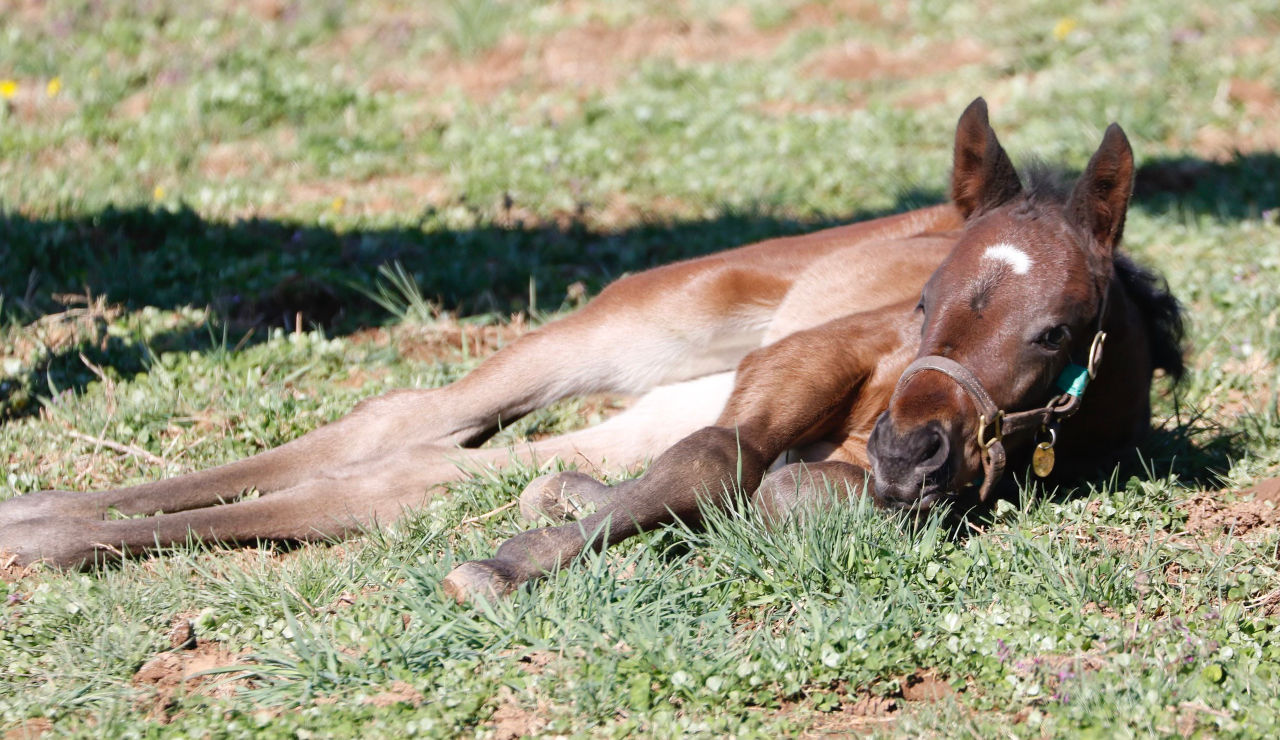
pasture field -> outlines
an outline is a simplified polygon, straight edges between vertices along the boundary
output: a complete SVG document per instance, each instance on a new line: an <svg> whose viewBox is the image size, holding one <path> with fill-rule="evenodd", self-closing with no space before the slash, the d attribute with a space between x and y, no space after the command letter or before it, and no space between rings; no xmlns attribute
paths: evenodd
<svg viewBox="0 0 1280 740"><path fill-rule="evenodd" d="M456 606L437 585L448 569L529 525L504 508L538 470L481 471L396 525L343 543L292 547L191 547L87 574L5 566L0 609L0 734L18 737L760 736L1277 736L1280 716L1280 487L1255 485L1280 473L1280 5L1275 0L1106 2L790 1L367 2L5 0L0 18L0 499L46 488L83 490L142 482L235 459L294 438L390 387L443 385L514 336L577 306L611 279L664 261L940 201L945 196L954 121L972 97L984 95L1006 149L1081 169L1110 120L1124 125L1142 165L1124 243L1132 254L1163 271L1189 312L1189 375L1179 387L1157 383L1154 432L1137 462L1068 491L1026 485L1022 504L914 527L861 503L769 533L749 514L718 518L708 532L656 531L488 608ZM562 431L607 416L622 400L597 398L562 403L505 429L496 443Z"/></svg>

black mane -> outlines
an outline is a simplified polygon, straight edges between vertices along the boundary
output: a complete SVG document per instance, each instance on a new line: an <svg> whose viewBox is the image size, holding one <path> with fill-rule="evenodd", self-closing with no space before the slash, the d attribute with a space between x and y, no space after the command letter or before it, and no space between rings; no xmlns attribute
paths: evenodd
<svg viewBox="0 0 1280 740"><path fill-rule="evenodd" d="M1114 263L1115 273L1131 299L1137 304L1146 325L1151 356L1154 367L1161 369L1176 381L1181 380L1185 372L1184 349L1184 314L1180 302L1169 292L1166 280L1156 272L1140 265L1127 255L1117 251Z"/></svg>

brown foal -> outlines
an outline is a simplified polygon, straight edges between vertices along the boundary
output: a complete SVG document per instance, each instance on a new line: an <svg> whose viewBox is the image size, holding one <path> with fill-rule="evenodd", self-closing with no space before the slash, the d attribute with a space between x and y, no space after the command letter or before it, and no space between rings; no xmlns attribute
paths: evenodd
<svg viewBox="0 0 1280 740"><path fill-rule="evenodd" d="M609 488L578 471L538 477L521 496L522 510L531 517L566 518L586 501L600 505L596 512L569 524L527 531L505 542L491 559L464 563L447 576L444 588L458 598L498 596L604 546L678 519L697 527L706 508L733 506L741 491L773 518L833 487L853 495L867 490L887 506L921 511L969 490L987 496L1008 465L1023 464L1034 448L1038 470L1056 463L1059 473L1111 460L1138 441L1149 425L1149 390L1154 369L1182 372L1178 304L1145 272L1117 254L1133 177L1133 155L1120 127L1111 125L1083 175L1069 193L1036 181L1025 189L990 126L981 98L967 108L957 127L951 203L802 236L776 239L650 270L613 283L583 310L524 336L454 384L438 389L397 391L363 402L348 416L276 449L220 467L130 488L83 494L45 490L0 503L0 546L25 561L79 566L197 538L235 543L339 537L395 518L477 464L499 465L514 459L619 469L656 457L643 476ZM475 449L499 425L561 398L592 392L640 394L632 408L595 427L508 449ZM142 517L107 521L111 510ZM251 487L265 496L233 501Z"/></svg>

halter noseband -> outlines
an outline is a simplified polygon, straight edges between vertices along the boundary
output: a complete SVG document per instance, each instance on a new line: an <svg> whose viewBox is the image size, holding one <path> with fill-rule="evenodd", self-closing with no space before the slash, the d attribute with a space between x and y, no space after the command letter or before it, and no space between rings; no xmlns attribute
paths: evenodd
<svg viewBox="0 0 1280 740"><path fill-rule="evenodd" d="M920 357L910 364L899 379L894 394L913 377L921 372L934 371L950 377L973 401L979 412L977 435L984 475L979 491L980 498L985 501L994 485L1003 475L1007 457L1003 442L1005 435L1015 435L1031 430L1050 430L1050 441L1041 444L1051 453L1056 437L1054 430L1058 422L1069 417L1079 409L1085 389L1095 375L1101 360L1106 334L1101 328L1105 310L1105 300L1098 316L1098 325L1084 367L1070 362L1055 381L1062 393L1051 398L1044 406L1027 411L1006 413L997 406L976 376L965 366L949 358L938 355Z"/></svg>

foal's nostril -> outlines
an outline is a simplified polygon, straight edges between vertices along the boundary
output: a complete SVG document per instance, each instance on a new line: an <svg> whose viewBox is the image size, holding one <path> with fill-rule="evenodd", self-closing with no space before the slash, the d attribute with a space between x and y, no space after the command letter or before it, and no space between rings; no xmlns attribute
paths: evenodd
<svg viewBox="0 0 1280 740"><path fill-rule="evenodd" d="M875 427L868 443L875 483L875 494L878 501L891 506L911 506L947 485L949 465L950 439L939 422L933 421L902 434L897 433L886 414Z"/></svg>
<svg viewBox="0 0 1280 740"><path fill-rule="evenodd" d="M926 431L921 452L922 464L929 462L937 456L942 447L945 442L945 438L941 433L931 428Z"/></svg>
<svg viewBox="0 0 1280 740"><path fill-rule="evenodd" d="M949 451L949 440L946 434L937 426L931 426L926 429L926 439L918 469L932 471L942 466L946 461Z"/></svg>

